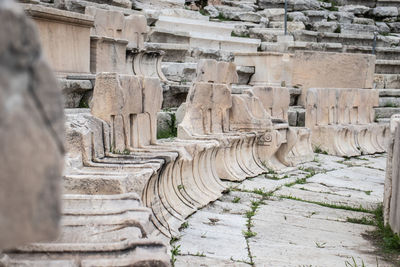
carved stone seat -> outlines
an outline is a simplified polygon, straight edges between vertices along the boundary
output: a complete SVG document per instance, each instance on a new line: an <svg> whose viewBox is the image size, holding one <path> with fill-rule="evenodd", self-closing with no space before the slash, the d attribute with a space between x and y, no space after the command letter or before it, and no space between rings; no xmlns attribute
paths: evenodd
<svg viewBox="0 0 400 267"><path fill-rule="evenodd" d="M306 126L312 130L312 140L313 146L333 155L344 156L354 156L362 154L369 154L385 151L385 141L388 134L388 129L387 125L374 123L375 116L374 107L378 106L379 95L377 90L370 89L312 88L307 93L306 104Z"/></svg>

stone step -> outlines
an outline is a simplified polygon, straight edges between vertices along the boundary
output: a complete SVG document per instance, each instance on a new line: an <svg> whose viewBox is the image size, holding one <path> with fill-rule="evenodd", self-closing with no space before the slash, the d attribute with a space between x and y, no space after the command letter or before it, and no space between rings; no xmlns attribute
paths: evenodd
<svg viewBox="0 0 400 267"><path fill-rule="evenodd" d="M172 29L156 28L153 27L150 32L148 36L148 40L146 40L150 43L166 43L181 44L185 44L189 45L190 43L190 35L188 32L180 31L176 31Z"/></svg>
<svg viewBox="0 0 400 267"><path fill-rule="evenodd" d="M343 46L339 43L321 43L313 42L293 41L295 42L290 42L287 44L287 48L289 52L292 52L300 50L322 51L333 52L342 52L343 48ZM281 48L285 48L283 44L275 42L262 42L261 45L261 51L283 52Z"/></svg>
<svg viewBox="0 0 400 267"><path fill-rule="evenodd" d="M301 88L297 88L292 87L288 88L290 96L290 106L293 106L297 104L298 97L301 95ZM235 84L231 86L232 90L232 94L241 94L245 91L251 89L252 87L251 85L239 84Z"/></svg>
<svg viewBox="0 0 400 267"><path fill-rule="evenodd" d="M340 43L343 45L366 46L372 46L374 37L373 34L366 34L368 33L360 34L352 34L338 33L320 32L301 30L292 32L295 41L320 42L334 43L332 42ZM398 44L398 38L391 36L378 36L377 41L377 47L390 47Z"/></svg>
<svg viewBox="0 0 400 267"><path fill-rule="evenodd" d="M394 88L395 89L400 88L400 74L375 74L374 77L374 82L375 88L380 89L390 89Z"/></svg>
<svg viewBox="0 0 400 267"><path fill-rule="evenodd" d="M378 122L380 124L385 124L390 123L390 118L379 118L375 121Z"/></svg>
<svg viewBox="0 0 400 267"><path fill-rule="evenodd" d="M380 98L385 97L400 97L400 89L378 89Z"/></svg>
<svg viewBox="0 0 400 267"><path fill-rule="evenodd" d="M208 21L192 19L183 18L167 16L160 16L158 20L155 25L157 28L172 29L178 31L183 31L191 33L202 33L212 35L212 34L217 35L225 36L230 37L235 25Z"/></svg>
<svg viewBox="0 0 400 267"><path fill-rule="evenodd" d="M338 52L355 53L372 54L372 46L365 46L343 45L340 43L315 42L295 41L287 43L287 48L289 52L293 52L299 50L323 51L330 52ZM377 59L388 60L400 60L400 48L396 47L376 47L376 55ZM282 52L284 47L281 43L273 42L262 42L260 47L261 51L265 51Z"/></svg>
<svg viewBox="0 0 400 267"><path fill-rule="evenodd" d="M192 82L196 76L197 63L183 63L167 62L163 62L162 65L162 70L165 76L168 80L181 83Z"/></svg>
<svg viewBox="0 0 400 267"><path fill-rule="evenodd" d="M193 47L200 47L212 49L223 50L233 52L257 52L259 45L260 47L261 41L258 39L245 38L237 37L227 37L214 35L210 35L201 33L191 33L190 46Z"/></svg>
<svg viewBox="0 0 400 267"><path fill-rule="evenodd" d="M156 10L161 13L160 14L158 17L161 15L162 16L166 16L173 17L181 19L181 18L186 19L206 21L209 21L209 16L205 16L203 15L199 12L181 8L168 8L166 9Z"/></svg>
<svg viewBox="0 0 400 267"><path fill-rule="evenodd" d="M120 194L128 192L139 192L143 189L139 187L150 178L154 171L150 167L146 168L130 168L126 171L120 171L112 169L113 168L99 167L94 169L87 167L76 172L65 174L63 178L63 189L65 194L91 194L95 195L102 194L106 195L115 194ZM161 163L157 164L153 164L153 168L161 168ZM133 185L132 181L136 181Z"/></svg>
<svg viewBox="0 0 400 267"><path fill-rule="evenodd" d="M169 260L166 254L166 246L160 241L149 236L153 228L150 222L152 214L151 210L143 206L138 195L134 193L112 195L63 195L63 214L60 234L56 241L45 243L37 243L19 248L9 253L13 266L134 266L141 264L159 264L163 266L168 265Z"/></svg>
<svg viewBox="0 0 400 267"><path fill-rule="evenodd" d="M375 73L380 74L384 73L385 74L396 74L400 73L400 60L384 60L378 59L377 61L376 59L376 64Z"/></svg>
<svg viewBox="0 0 400 267"><path fill-rule="evenodd" d="M361 5L371 7L375 7L376 3L376 0L336 0L335 2L339 5Z"/></svg>
<svg viewBox="0 0 400 267"><path fill-rule="evenodd" d="M398 97L380 97L379 100L379 107L400 107L400 96L396 96Z"/></svg>
<svg viewBox="0 0 400 267"><path fill-rule="evenodd" d="M84 14L85 12L86 7L90 7L92 6L113 11L121 12L125 15L138 14L142 14L141 12L137 10L133 10L132 8L128 7L129 8L119 5L112 5L112 3L111 2L117 3L118 1L110 1L110 4L98 3L94 1L78 0L69 0L65 2L63 1L61 2L55 1L54 6L55 8L64 9L70 11ZM126 2L128 5L129 6L129 2Z"/></svg>
<svg viewBox="0 0 400 267"><path fill-rule="evenodd" d="M382 60L400 60L400 48L398 47L376 47L376 58ZM363 53L368 54L372 53L372 47L368 46L354 46L348 45L350 46L344 46L344 48L345 52L354 53Z"/></svg>
<svg viewBox="0 0 400 267"><path fill-rule="evenodd" d="M145 48L149 50L151 50L164 51L165 53L163 57L163 61L172 62L184 62L185 58L190 55L190 47L188 44L170 43L145 43Z"/></svg>
<svg viewBox="0 0 400 267"><path fill-rule="evenodd" d="M180 63L174 62L163 62L161 67L163 72L165 76L169 81L181 83L186 83L193 82L196 76L197 63L193 62ZM239 84L248 84L250 79L251 75L253 75L255 70L254 67L240 66L235 67L239 77Z"/></svg>
<svg viewBox="0 0 400 267"><path fill-rule="evenodd" d="M314 1L307 0L309 1L288 1L288 11L297 11L314 10L318 9L322 6L321 5L319 1ZM259 0L258 3L259 8L263 9L278 8L284 8L285 4L285 0Z"/></svg>
<svg viewBox="0 0 400 267"><path fill-rule="evenodd" d="M344 34L351 34L368 33L372 33L372 34L377 31L378 31L378 27L374 25L353 24L348 23L340 23L340 32Z"/></svg>
<svg viewBox="0 0 400 267"><path fill-rule="evenodd" d="M283 29L275 28L253 28L249 30L250 37L253 38L257 38L262 40L260 41L269 42L276 42L279 35L280 36L284 36L284 31Z"/></svg>
<svg viewBox="0 0 400 267"><path fill-rule="evenodd" d="M399 8L400 6L400 1L398 0L377 0L376 6L394 6Z"/></svg>
<svg viewBox="0 0 400 267"><path fill-rule="evenodd" d="M380 108L375 108L375 114L377 119L385 118L389 118L393 115L396 114L400 114L400 108L390 107L378 107Z"/></svg>
<svg viewBox="0 0 400 267"><path fill-rule="evenodd" d="M220 50L224 50L228 52L256 52L261 42L260 40L256 39L236 37L216 35L217 34L210 34L198 32L187 32L177 31L177 32L166 29L156 28L152 32L149 38L149 42L166 43L180 43L189 44L190 48L198 48Z"/></svg>

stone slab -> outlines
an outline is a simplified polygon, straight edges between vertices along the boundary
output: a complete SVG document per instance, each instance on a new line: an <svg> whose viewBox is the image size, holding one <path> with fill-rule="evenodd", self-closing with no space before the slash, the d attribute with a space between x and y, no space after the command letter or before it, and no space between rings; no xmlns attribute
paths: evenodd
<svg viewBox="0 0 400 267"><path fill-rule="evenodd" d="M44 52L44 55L55 72L66 73L90 73L90 29L93 25L93 17L77 13L46 7L39 5L23 4L24 11L36 22Z"/></svg>

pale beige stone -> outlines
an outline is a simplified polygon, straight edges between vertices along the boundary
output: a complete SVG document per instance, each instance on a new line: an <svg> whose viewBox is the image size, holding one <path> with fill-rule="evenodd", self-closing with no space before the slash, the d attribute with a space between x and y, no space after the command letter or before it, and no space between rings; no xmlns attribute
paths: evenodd
<svg viewBox="0 0 400 267"><path fill-rule="evenodd" d="M155 143L156 139L156 114L161 107L162 99L162 90L158 79L146 78L142 79L136 76L128 75L121 75L114 73L102 73L97 75L96 80L96 84L94 89L92 109L91 110L93 115L107 122L111 127L111 138L112 150L118 151L122 152L131 148L137 148Z"/></svg>
<svg viewBox="0 0 400 267"><path fill-rule="evenodd" d="M364 88L369 89L373 87L374 74L375 70L375 55L359 54L340 53L305 51L296 51L294 54L270 52L254 53L235 53L235 64L242 66L255 66L255 73L250 80L250 85L291 86L298 86L302 88L302 94L300 98L300 104L305 105L306 91L310 88Z"/></svg>
<svg viewBox="0 0 400 267"><path fill-rule="evenodd" d="M125 17L123 13L119 11L110 10L102 9L91 6L85 9L85 14L89 15L94 17L94 26L91 30L91 36L98 36L107 37L115 39L123 39L129 41L129 47L139 49L144 49L144 41L146 38L148 31L147 22L145 16L137 14L133 14Z"/></svg>
<svg viewBox="0 0 400 267"><path fill-rule="evenodd" d="M122 31L124 24L124 14L121 12L111 10L101 9L94 7L87 7L85 10L85 14L92 16L94 19L94 26L91 30L91 36L99 36L112 38L117 39L123 39L123 35Z"/></svg>
<svg viewBox="0 0 400 267"><path fill-rule="evenodd" d="M143 15L138 15L134 14L129 16L124 19L123 30L122 28L123 34L123 38L127 39L129 42L129 47L134 48L140 49L144 49L144 43L147 37L147 35L149 31L148 29L146 17Z"/></svg>
<svg viewBox="0 0 400 267"><path fill-rule="evenodd" d="M117 40L107 37L102 37L92 36L90 42L91 49L90 54L90 71L93 73L110 72L127 73L126 60L126 52L128 41L121 39Z"/></svg>
<svg viewBox="0 0 400 267"><path fill-rule="evenodd" d="M60 73L90 73L90 30L94 22L92 16L46 7L40 5L22 4L24 10L34 21L38 28L41 43L43 47L44 55L49 62L53 71Z"/></svg>
<svg viewBox="0 0 400 267"><path fill-rule="evenodd" d="M292 164L285 158L295 143L296 137L291 133L287 134L288 125L284 123L276 126L272 125L270 110L266 111L264 102L251 90L239 95L231 96L229 84L232 79L223 79L224 84L216 84L215 73L221 73L220 68L226 69L227 64L220 64L212 60L204 60L198 64L198 77L189 92L185 106L185 116L178 128L178 137L186 139L215 139L224 144L217 153L217 173L221 178L229 180L241 180L248 176L262 172L267 168L281 168ZM276 94L277 98L287 96L280 103L283 107L289 104L289 96L286 88L282 95ZM281 107L273 109L278 116L285 117ZM230 114L227 121L226 114Z"/></svg>
<svg viewBox="0 0 400 267"><path fill-rule="evenodd" d="M104 132L110 135L109 141L111 153L107 153L105 158L95 160L107 164L103 167L117 163L128 168L132 164L136 165L136 169L140 169L142 174L138 173L128 176L121 174L112 179L105 176L97 181L95 188L104 191L103 180L107 181L118 193L130 188L141 193L145 204L153 209L155 218L153 222L158 230L166 236L176 235L178 229L186 217L197 209L218 198L225 187L219 180L214 169L215 159L214 147L218 144L214 141L170 141L160 142L156 140L157 112L161 109L162 99L162 89L158 79L128 75L121 75L114 73L97 74L96 85L94 91L92 110L93 115L105 121ZM216 83L213 98L220 99L224 97L226 85ZM87 177L81 175L69 183L70 189L76 190L76 186L87 181ZM222 131L223 122L214 124L213 131ZM154 171L149 173L145 170L152 167ZM217 116L212 119L216 121L221 117ZM213 108L221 110L221 105ZM142 182L139 183L130 180L135 179Z"/></svg>
<svg viewBox="0 0 400 267"><path fill-rule="evenodd" d="M170 266L170 259L166 252L166 245L159 240L150 237L148 227L151 223L151 209L142 207L139 196L133 193L125 194L88 196L90 195L63 195L63 208L62 231L57 239L50 243L37 243L21 247L9 253L10 263L15 266L28 262L29 266L58 266L60 259L68 260L69 266L135 266L139 265L154 266Z"/></svg>
<svg viewBox="0 0 400 267"><path fill-rule="evenodd" d="M84 12L94 17L94 26L91 31L91 60L90 69L92 73L109 72L116 72L120 74L127 74L158 78L163 81L168 81L161 70L161 64L163 57L163 51L146 51L144 45L149 30L145 16L136 14L126 16L120 11L101 9L94 7L88 7Z"/></svg>
<svg viewBox="0 0 400 267"><path fill-rule="evenodd" d="M126 65L127 69L127 74L131 74L136 75L157 78L163 81L168 81L164 74L161 68L161 62L162 64L164 54L162 52L158 52L154 51L152 52L144 51L139 52L128 52L127 57L127 61Z"/></svg>
<svg viewBox="0 0 400 267"><path fill-rule="evenodd" d="M374 109L378 104L379 97L377 90L369 89L320 88L318 89L312 88L307 91L306 106L306 126L312 130L312 140L313 146L332 155L345 156L353 156L362 154L372 154L378 152L384 152L386 149L385 140L387 139L388 131L387 125L374 123L375 114Z"/></svg>
<svg viewBox="0 0 400 267"><path fill-rule="evenodd" d="M311 145L311 133L309 129L301 127L290 127L287 132L286 145L282 145L280 152L282 155L280 161L284 162L288 165L295 165L304 162L309 161L313 159L313 151ZM252 88L252 90L256 96L260 99L265 109L271 116L274 123L287 123L288 119L288 112L290 101L290 95L288 89L285 87L277 87L263 86L259 85ZM290 150L286 151L288 144L289 144Z"/></svg>
<svg viewBox="0 0 400 267"><path fill-rule="evenodd" d="M272 52L258 52L256 53L235 53L234 64L242 66L251 66L255 67L255 73L252 75L249 84L254 85L288 86L292 84L293 62L293 54L288 54Z"/></svg>
<svg viewBox="0 0 400 267"><path fill-rule="evenodd" d="M284 87L272 87L260 86L256 86L251 89L257 97L259 97L265 109L274 119L279 119L287 122L288 118L288 111L290 100L290 95L288 89Z"/></svg>
<svg viewBox="0 0 400 267"><path fill-rule="evenodd" d="M38 34L33 22L25 16L24 12L11 1L1 1L0 7L0 144L3 149L0 155L0 168L1 172L0 187L0 250L7 249L30 242L50 240L57 236L60 216L60 184L63 165L64 147L63 143L64 131L63 126L64 120L61 93L57 86L56 80L47 64L43 59Z"/></svg>
<svg viewBox="0 0 400 267"><path fill-rule="evenodd" d="M230 113L230 129L233 130L243 131L262 130L272 126L271 117L264 108L262 101L254 94L252 90L249 90L239 95L232 95L232 109Z"/></svg>
<svg viewBox="0 0 400 267"><path fill-rule="evenodd" d="M293 57L293 68L292 85L300 85L302 88L302 94L300 98L300 102L305 105L306 91L310 88L365 88L369 89L373 87L374 74L375 70L375 56L366 54L335 53L321 52L297 51Z"/></svg>
<svg viewBox="0 0 400 267"><path fill-rule="evenodd" d="M399 128L400 118L399 114L396 114L391 117L390 127L391 129L391 138L390 142L388 146L388 154L386 168L386 173L384 195L384 218L385 224L389 225L395 233L400 233L400 226L398 202L399 192L398 193L399 184L399 152L400 126Z"/></svg>

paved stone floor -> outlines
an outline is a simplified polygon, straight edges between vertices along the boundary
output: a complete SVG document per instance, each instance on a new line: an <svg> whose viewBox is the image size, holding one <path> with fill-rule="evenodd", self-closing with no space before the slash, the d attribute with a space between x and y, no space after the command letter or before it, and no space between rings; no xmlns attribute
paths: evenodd
<svg viewBox="0 0 400 267"><path fill-rule="evenodd" d="M374 246L361 235L367 231L374 230L373 226L347 222L349 218L360 218L373 216L365 210L375 209L382 201L385 175L386 155L364 156L348 159L320 154L316 154L314 161L282 173L271 173L248 179L241 183L232 183L230 192L224 195L218 200L192 215L181 231L181 238L172 245L180 251L174 266L248 266L252 264L258 266L346 266L346 260L354 266L353 257L358 266L378 266L393 266L376 255Z"/></svg>

